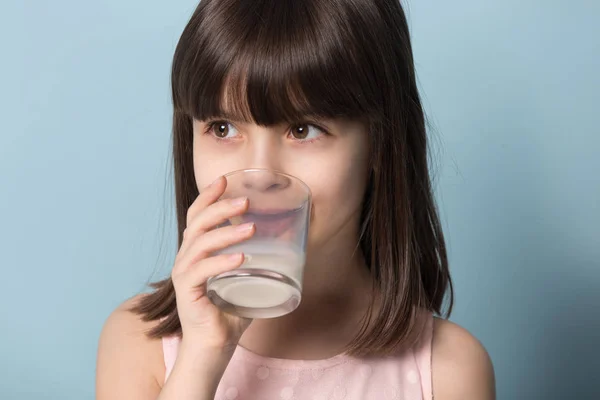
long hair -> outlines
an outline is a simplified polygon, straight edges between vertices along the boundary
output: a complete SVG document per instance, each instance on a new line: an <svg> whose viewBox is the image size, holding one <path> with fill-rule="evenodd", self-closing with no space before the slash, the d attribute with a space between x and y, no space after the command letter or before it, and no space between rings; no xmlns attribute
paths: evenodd
<svg viewBox="0 0 600 400"><path fill-rule="evenodd" d="M199 193L194 179L192 145L192 121L219 116L226 102L229 110L249 121L266 126L283 122L298 122L306 116L366 118L369 130L371 171L362 209L360 245L377 291L382 301L375 315L372 303L362 328L348 347L348 352L353 355L387 353L407 342L416 323L419 310L424 308L441 315L445 298L448 294L446 316L452 311L453 294L444 239L432 189L427 157L428 145L424 115L417 87L409 30L404 12L398 0L202 0L185 28L175 51L172 67L173 127L173 151L178 239L181 246L187 210ZM169 278L152 285L155 290L144 297L132 310L148 321L159 321L147 335L156 338L181 333L173 285Z"/></svg>

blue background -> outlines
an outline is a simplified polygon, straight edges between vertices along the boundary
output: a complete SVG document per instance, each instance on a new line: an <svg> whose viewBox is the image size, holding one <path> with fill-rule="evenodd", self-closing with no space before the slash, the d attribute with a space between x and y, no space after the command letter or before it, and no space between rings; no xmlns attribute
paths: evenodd
<svg viewBox="0 0 600 400"><path fill-rule="evenodd" d="M413 36L418 75L431 126L437 193L447 236L457 299L452 319L472 331L486 346L495 364L499 399L588 399L600 397L599 364L600 240L600 130L600 3L596 1L504 0L457 0L451 2L412 0L407 7ZM169 165L170 105L169 70L174 46L195 5L193 0L154 2L137 0L73 1L12 1L0 4L0 190L0 266L3 278L0 293L0 399L93 399L97 340L104 320L121 301L144 288L145 283L168 273L175 246Z"/></svg>

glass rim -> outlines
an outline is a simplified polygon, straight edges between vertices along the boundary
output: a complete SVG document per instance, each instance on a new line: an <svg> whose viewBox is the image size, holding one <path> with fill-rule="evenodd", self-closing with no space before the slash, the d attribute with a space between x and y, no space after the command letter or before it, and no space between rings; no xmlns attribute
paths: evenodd
<svg viewBox="0 0 600 400"><path fill-rule="evenodd" d="M222 176L226 179L230 176L250 172L267 172L286 177L300 184L308 194L308 199L312 204L312 192L308 185L298 177L276 170L272 169L264 168L248 168L246 169L240 169L228 172Z"/></svg>

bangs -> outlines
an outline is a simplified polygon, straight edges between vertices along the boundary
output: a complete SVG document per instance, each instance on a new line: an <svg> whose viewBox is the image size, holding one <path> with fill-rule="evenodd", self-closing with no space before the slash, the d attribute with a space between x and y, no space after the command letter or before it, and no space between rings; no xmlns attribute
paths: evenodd
<svg viewBox="0 0 600 400"><path fill-rule="evenodd" d="M375 102L378 97L372 66L378 60L371 60L365 55L366 38L355 31L361 28L342 24L336 25L336 14L340 12L339 4L335 7L325 0L282 1L262 0L245 1L233 0L202 0L196 14L184 31L175 53L172 74L173 103L176 110L199 120L228 116L238 120L266 126L284 122L297 122L308 116L327 118L355 118L370 115L378 109Z"/></svg>

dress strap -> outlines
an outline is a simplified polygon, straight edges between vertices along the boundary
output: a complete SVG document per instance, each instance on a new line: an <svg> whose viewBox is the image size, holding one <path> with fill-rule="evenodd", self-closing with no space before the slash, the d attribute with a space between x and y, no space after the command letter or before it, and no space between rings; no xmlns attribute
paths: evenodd
<svg viewBox="0 0 600 400"><path fill-rule="evenodd" d="M433 400L432 379L432 367L431 369L432 353L433 325L434 319L433 314L428 311L423 311L422 315L423 327L418 340L414 347L414 353L418 369L420 374L420 378L424 400Z"/></svg>
<svg viewBox="0 0 600 400"><path fill-rule="evenodd" d="M174 366L177 357L179 346L180 340L178 336L170 336L168 337L163 337L162 342L164 361L166 370L165 379L165 383L168 378Z"/></svg>

